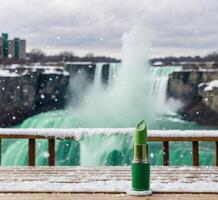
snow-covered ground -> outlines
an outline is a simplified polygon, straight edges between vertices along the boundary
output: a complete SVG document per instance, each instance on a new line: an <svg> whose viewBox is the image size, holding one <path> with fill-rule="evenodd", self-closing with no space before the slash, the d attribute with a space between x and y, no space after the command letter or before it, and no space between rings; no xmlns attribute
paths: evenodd
<svg viewBox="0 0 218 200"><path fill-rule="evenodd" d="M29 74L31 72L37 72L37 70L42 70L41 74L53 74L58 75L69 76L70 74L62 67L55 66L51 66L33 65L35 66L27 65L19 65L15 64L13 65L5 66L4 68L0 70L0 77L20 77L18 76ZM24 70L21 74L17 73L20 70L18 69L22 69Z"/></svg>
<svg viewBox="0 0 218 200"><path fill-rule="evenodd" d="M214 80L210 82L205 84L207 86L203 89L206 91L211 91L215 88L218 88L218 80Z"/></svg>
<svg viewBox="0 0 218 200"><path fill-rule="evenodd" d="M3 168L0 172L1 175L0 180L0 191L9 192L53 192L92 192L125 193L131 189L131 178L130 176L131 172L129 167L101 167L103 168L73 167L39 168L21 168ZM151 188L153 192L160 192L193 193L218 193L218 186L217 177L218 173L217 168L207 167L202 168L186 167L151 167ZM7 174L4 174L6 169Z"/></svg>
<svg viewBox="0 0 218 200"><path fill-rule="evenodd" d="M0 77L19 77L20 75L14 72L10 72L9 70L2 70L1 68L0 73Z"/></svg>
<svg viewBox="0 0 218 200"><path fill-rule="evenodd" d="M20 183L0 183L0 191L4 191L11 192L9 191L30 192L74 192L96 192L121 193L125 193L130 189L131 181L96 181L84 183L45 183L44 181L40 182L28 182L24 182ZM206 182L184 183L177 182L167 183L161 183L156 181L151 183L151 190L154 192L163 192L170 193L168 192L185 193L218 193L218 183L212 182Z"/></svg>

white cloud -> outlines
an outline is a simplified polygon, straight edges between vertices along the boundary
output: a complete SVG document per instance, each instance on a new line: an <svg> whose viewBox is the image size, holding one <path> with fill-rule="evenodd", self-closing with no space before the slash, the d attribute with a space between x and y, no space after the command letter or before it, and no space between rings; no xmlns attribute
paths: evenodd
<svg viewBox="0 0 218 200"><path fill-rule="evenodd" d="M19 36L27 39L29 49L36 46L52 52L65 49L69 49L82 54L86 52L91 51L101 55L108 53L111 55L119 55L120 49L120 40L122 33L126 31L137 23L141 23L146 26L152 42L154 51L154 55L182 54L186 51L189 52L203 53L217 49L218 44L217 40L218 30L216 26L218 21L218 0L185 0L181 1L177 0L139 0L135 1L131 0L110 0L106 1L100 0L9 0L1 2L0 10L0 23L2 32L8 32L12 37ZM60 39L56 40L59 35ZM48 45L50 48L45 49Z"/></svg>

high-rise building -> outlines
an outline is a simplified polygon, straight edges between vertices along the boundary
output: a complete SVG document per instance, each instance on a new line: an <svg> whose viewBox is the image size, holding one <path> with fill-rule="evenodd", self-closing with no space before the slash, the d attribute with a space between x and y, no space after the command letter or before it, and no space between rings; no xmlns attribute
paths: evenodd
<svg viewBox="0 0 218 200"><path fill-rule="evenodd" d="M0 58L3 59L7 59L7 58L19 60L20 59L25 59L26 55L26 40L22 40L18 38L14 38L13 40L8 40L8 34L3 32L2 37L0 37Z"/></svg>
<svg viewBox="0 0 218 200"><path fill-rule="evenodd" d="M20 39L19 38L15 38L14 41L14 45L13 43L14 49L14 57L15 59L19 59L20 55L20 50L19 52L20 48Z"/></svg>
<svg viewBox="0 0 218 200"><path fill-rule="evenodd" d="M9 40L8 43L8 58L15 58L14 52L14 48L15 44L14 45L14 40Z"/></svg>
<svg viewBox="0 0 218 200"><path fill-rule="evenodd" d="M3 54L3 58L7 58L8 56L8 45L9 47L8 42L8 34L6 33L2 33L2 44L3 52L2 50Z"/></svg>
<svg viewBox="0 0 218 200"><path fill-rule="evenodd" d="M21 59L25 59L26 55L26 40L21 39L23 40L21 40L20 38L19 43L19 58Z"/></svg>

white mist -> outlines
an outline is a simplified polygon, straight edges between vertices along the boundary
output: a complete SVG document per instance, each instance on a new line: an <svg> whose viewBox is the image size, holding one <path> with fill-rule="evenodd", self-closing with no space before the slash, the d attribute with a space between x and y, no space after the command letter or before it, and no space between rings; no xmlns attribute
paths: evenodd
<svg viewBox="0 0 218 200"><path fill-rule="evenodd" d="M162 108L158 108L157 101L153 98L152 93L153 89L151 85L150 85L152 77L149 71L148 59L150 51L150 43L147 37L145 28L141 26L134 26L129 33L124 33L122 37L122 64L118 74L114 83L106 89L98 82L85 94L83 99L79 106L72 108L72 115L75 116L80 123L87 127L131 127L144 118L148 124L155 118Z"/></svg>

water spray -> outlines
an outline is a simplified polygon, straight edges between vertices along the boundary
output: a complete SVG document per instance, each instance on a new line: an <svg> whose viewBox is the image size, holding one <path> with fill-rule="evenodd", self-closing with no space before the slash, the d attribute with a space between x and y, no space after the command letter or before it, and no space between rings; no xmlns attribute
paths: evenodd
<svg viewBox="0 0 218 200"><path fill-rule="evenodd" d="M141 196L146 195L150 195L153 193L150 189L150 165L148 155L147 133L147 130L146 125L144 121L141 121L137 126L134 135L133 155L132 168L132 189L126 193L130 194L128 195Z"/></svg>

